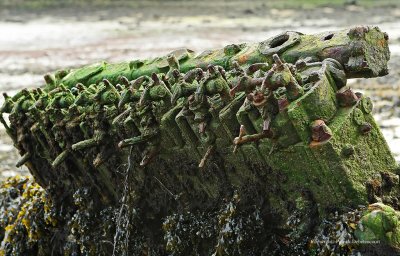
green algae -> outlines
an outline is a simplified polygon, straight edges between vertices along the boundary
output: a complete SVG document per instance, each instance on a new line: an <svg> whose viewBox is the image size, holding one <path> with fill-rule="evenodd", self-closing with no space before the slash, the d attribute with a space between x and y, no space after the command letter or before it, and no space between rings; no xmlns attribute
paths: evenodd
<svg viewBox="0 0 400 256"><path fill-rule="evenodd" d="M375 182L375 177L385 180L383 171L394 176L397 166L371 114L372 106L370 100L361 94L349 91L352 100L348 105L340 103L338 95L350 77L383 75L388 58L386 42L373 48L374 39L364 38L370 34L380 40L385 36L376 28L358 28L309 36L293 32L285 33L255 45L231 45L226 48L197 55L188 50L177 51L178 56L111 64L105 62L48 76L46 90L25 91L14 101L7 102L2 111L10 114L10 133L23 157L19 164L26 164L50 201L54 203L53 212L58 214L56 220L39 227L49 236L57 234L60 254L95 255L150 255L241 255L315 252L323 249L307 248L306 239L312 239L320 222L344 205L352 207L380 200L395 207L398 189L379 193L386 186ZM18 240L39 244L42 234L32 227L35 221L21 216L35 216L37 209L21 207L20 213L15 213L17 226L7 225L7 233L16 236L15 227L23 229ZM376 51L381 63L378 67L360 67L351 62L351 57L366 58L369 51ZM189 81L195 90L183 95L176 105L171 100L178 79ZM250 64L272 64L271 69L248 72ZM23 252L25 248L7 240L10 252ZM243 81L247 81L242 93L231 93ZM255 130L243 135L243 120ZM234 143L243 137L254 139L244 143ZM194 79L187 78L192 71L196 71ZM283 63L277 54L281 54L283 60L292 63ZM32 195L28 202L37 200ZM291 241L278 241L283 237ZM287 227L287 220L294 221ZM36 202L47 202L42 198Z"/></svg>

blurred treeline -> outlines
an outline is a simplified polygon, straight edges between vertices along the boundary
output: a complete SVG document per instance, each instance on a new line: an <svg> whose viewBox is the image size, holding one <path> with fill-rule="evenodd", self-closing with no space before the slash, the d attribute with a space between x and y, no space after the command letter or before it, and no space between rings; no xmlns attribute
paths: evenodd
<svg viewBox="0 0 400 256"><path fill-rule="evenodd" d="M300 8L331 7L337 7L347 5L357 5L367 7L372 7L383 6L388 7L392 6L394 7L400 5L400 0L252 0L199 0L130 0L78 0L0 0L0 7L10 9L40 9L53 8L76 7L96 7L101 8L108 7L136 7L163 3L175 5L178 7L182 5L201 6L209 5L210 8L217 7L221 5L238 5L260 3L267 8Z"/></svg>

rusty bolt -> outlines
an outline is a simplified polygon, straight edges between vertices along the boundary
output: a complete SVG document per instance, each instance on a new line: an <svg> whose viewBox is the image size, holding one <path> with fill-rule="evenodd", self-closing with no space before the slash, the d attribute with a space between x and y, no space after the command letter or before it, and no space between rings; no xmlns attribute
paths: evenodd
<svg viewBox="0 0 400 256"><path fill-rule="evenodd" d="M302 70L306 68L307 66L307 64L305 60L303 59L298 59L300 60L296 61L295 65L297 70Z"/></svg>
<svg viewBox="0 0 400 256"><path fill-rule="evenodd" d="M44 79L47 85L51 85L55 84L56 81L55 80L54 76L53 76L50 74L46 74L45 76L44 74Z"/></svg>
<svg viewBox="0 0 400 256"><path fill-rule="evenodd" d="M312 140L315 142L323 142L328 140L332 137L332 133L331 129L327 126L323 120L315 120L312 124L311 129L312 127Z"/></svg>
<svg viewBox="0 0 400 256"><path fill-rule="evenodd" d="M275 54L272 56L274 61L276 65L277 70L282 70L283 68L283 64L284 64L283 62L278 55L279 54Z"/></svg>
<svg viewBox="0 0 400 256"><path fill-rule="evenodd" d="M159 83L160 81L159 77L158 77L157 73L153 72L151 75L151 79L156 83Z"/></svg>
<svg viewBox="0 0 400 256"><path fill-rule="evenodd" d="M344 107L349 107L355 105L359 99L358 97L351 89L347 88L344 87L336 93L336 97L338 101L339 106Z"/></svg>
<svg viewBox="0 0 400 256"><path fill-rule="evenodd" d="M383 33L384 35L384 37L387 42L389 39L389 35L385 32Z"/></svg>
<svg viewBox="0 0 400 256"><path fill-rule="evenodd" d="M117 84L116 86L115 84L115 88L120 92L124 89L122 85L121 84Z"/></svg>
<svg viewBox="0 0 400 256"><path fill-rule="evenodd" d="M382 180L382 188L385 190L390 192L392 189L399 185L399 175L386 171L381 171L380 173Z"/></svg>
<svg viewBox="0 0 400 256"><path fill-rule="evenodd" d="M107 87L111 87L112 86L111 82L107 79L104 78L102 81Z"/></svg>
<svg viewBox="0 0 400 256"><path fill-rule="evenodd" d="M382 182L377 179L372 179L366 182L366 189L368 200L371 203L377 202L377 199L382 196Z"/></svg>
<svg viewBox="0 0 400 256"><path fill-rule="evenodd" d="M123 76L122 75L119 79L122 84L126 86L129 86L130 84L130 83L127 77Z"/></svg>
<svg viewBox="0 0 400 256"><path fill-rule="evenodd" d="M68 71L63 69L64 70L58 70L55 74L55 78L57 79L61 79L68 75Z"/></svg>
<svg viewBox="0 0 400 256"><path fill-rule="evenodd" d="M282 98L278 99L278 101L279 111L281 112L288 107L290 103L289 102L287 99L288 98Z"/></svg>
<svg viewBox="0 0 400 256"><path fill-rule="evenodd" d="M372 125L370 123L366 122L362 124L359 129L360 129L360 132L364 135L365 135L371 132L372 128Z"/></svg>

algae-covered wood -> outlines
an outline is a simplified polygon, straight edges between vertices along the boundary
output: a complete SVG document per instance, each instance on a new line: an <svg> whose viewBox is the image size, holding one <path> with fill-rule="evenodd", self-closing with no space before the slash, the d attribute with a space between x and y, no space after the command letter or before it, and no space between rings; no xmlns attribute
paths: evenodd
<svg viewBox="0 0 400 256"><path fill-rule="evenodd" d="M13 97L7 97L1 113L9 113L10 127L2 120L22 157L18 165L26 164L35 179L55 203L72 211L82 206L82 211L96 211L121 204L121 214L134 207L138 209L144 236L153 233L149 243L154 248L159 246L162 232L168 233L166 251L173 253L182 252L178 241L174 240L175 212L188 212L208 218L219 217L220 235L210 233L210 237L228 237L223 226L235 218L232 210L218 208L226 198L231 198L231 208L241 204L242 213L251 211L246 220L260 229L268 220L280 229L289 217L298 211L317 221L343 205L354 207L381 196L377 191L367 186L384 172L393 176L397 166L372 115L372 102L368 97L352 90L346 84L348 78L386 75L389 56L386 34L373 27L358 27L347 30L310 35L293 32L287 32L257 44L229 45L222 49L203 52L198 55L188 50L178 50L165 57L114 64L103 63L72 70L63 70L45 76L46 86L42 89L24 90ZM216 255L222 255L223 245L205 241L206 253L216 248ZM393 195L384 199L393 206L398 204L397 197ZM250 248L256 239L249 236L242 248ZM313 224L307 220L301 232L309 232ZM166 222L161 231L161 222L165 218ZM251 212L252 205L257 205L257 209Z"/></svg>

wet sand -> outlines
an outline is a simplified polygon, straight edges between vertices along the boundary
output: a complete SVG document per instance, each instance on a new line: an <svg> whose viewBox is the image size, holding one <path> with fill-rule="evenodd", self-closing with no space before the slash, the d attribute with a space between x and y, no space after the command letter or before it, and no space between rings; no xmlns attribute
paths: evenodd
<svg viewBox="0 0 400 256"><path fill-rule="evenodd" d="M1 10L0 15L0 76L0 91L12 94L23 88L37 87L43 84L43 74L62 68L76 67L104 60L109 62L161 56L177 48L186 47L198 52L208 49L221 47L233 43L261 41L287 30L292 30L308 33L341 29L363 24L368 25L377 25L390 36L390 46L392 58L389 64L391 74L377 79L359 79L350 81L351 86L371 96L375 104L375 116L397 160L400 161L400 48L400 9L395 6L370 9L358 6L324 7L316 10L272 9L268 8L260 2L238 5L222 4L216 2L214 8L197 3L194 8L187 4L180 6L173 2L163 2L156 5L149 4L130 9L122 8L90 11L74 9L57 9L35 13ZM25 168L18 169L14 166L19 154L13 149L11 140L6 136L4 128L0 127L0 178L26 172Z"/></svg>

